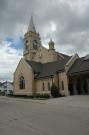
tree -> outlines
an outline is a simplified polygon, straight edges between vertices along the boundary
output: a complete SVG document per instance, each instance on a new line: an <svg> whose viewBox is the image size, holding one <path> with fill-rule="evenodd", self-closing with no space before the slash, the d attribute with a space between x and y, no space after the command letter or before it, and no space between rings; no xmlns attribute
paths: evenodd
<svg viewBox="0 0 89 135"><path fill-rule="evenodd" d="M55 84L54 83L51 87L51 95L54 97L59 97L59 91Z"/></svg>

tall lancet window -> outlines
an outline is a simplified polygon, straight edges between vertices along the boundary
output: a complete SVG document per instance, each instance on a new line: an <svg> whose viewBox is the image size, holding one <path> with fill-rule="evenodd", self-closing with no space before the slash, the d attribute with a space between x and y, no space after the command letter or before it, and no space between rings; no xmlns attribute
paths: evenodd
<svg viewBox="0 0 89 135"><path fill-rule="evenodd" d="M25 45L25 50L28 51L28 45Z"/></svg>
<svg viewBox="0 0 89 135"><path fill-rule="evenodd" d="M21 89L25 89L25 80L23 76L21 76L19 80L19 88Z"/></svg>
<svg viewBox="0 0 89 135"><path fill-rule="evenodd" d="M33 42L33 49L36 50L37 50L37 41L35 39Z"/></svg>

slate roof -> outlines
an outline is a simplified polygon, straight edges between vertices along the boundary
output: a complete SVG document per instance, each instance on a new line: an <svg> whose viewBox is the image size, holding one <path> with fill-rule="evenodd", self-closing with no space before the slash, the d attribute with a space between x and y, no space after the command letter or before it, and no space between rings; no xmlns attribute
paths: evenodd
<svg viewBox="0 0 89 135"><path fill-rule="evenodd" d="M70 58L71 57L67 57L63 59L58 61L50 62L43 64L38 62L30 61L26 61L33 69L34 72L37 73L37 76L35 76L36 79L43 78L54 75L56 72L63 72L64 71L64 67L66 63L67 63Z"/></svg>
<svg viewBox="0 0 89 135"><path fill-rule="evenodd" d="M36 73L40 73L42 70L42 64L40 62L30 61L26 60L27 63L32 67L34 72Z"/></svg>
<svg viewBox="0 0 89 135"><path fill-rule="evenodd" d="M84 57L77 59L73 65L70 69L68 73L70 75L80 74L89 72L89 59L87 60L85 60L85 57Z"/></svg>

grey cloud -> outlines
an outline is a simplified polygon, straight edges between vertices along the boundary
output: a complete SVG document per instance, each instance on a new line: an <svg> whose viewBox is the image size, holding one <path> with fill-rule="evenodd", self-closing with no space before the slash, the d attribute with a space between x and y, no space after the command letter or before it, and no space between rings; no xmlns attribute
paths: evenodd
<svg viewBox="0 0 89 135"><path fill-rule="evenodd" d="M66 53L71 54L71 50L74 50L74 52L78 52L80 55L84 54L89 53L89 46L88 48L89 40L89 15L88 11L89 7L89 2L88 2L86 7L84 7L84 9L72 6L71 7L70 1L63 0L63 2L60 2L60 0L45 0L47 1L39 0L0 0L0 34L2 37L6 37L10 36L15 37L16 33L16 28L19 36L22 30L17 28L21 25L25 25L25 32L27 28L27 27L30 17L31 12L35 13L34 14L34 18L37 29L37 31L39 31L41 35L44 44L49 38L53 37L55 40L57 47L61 50L60 48L66 48L64 49L64 53ZM52 22L52 20L55 24L56 26L56 31L50 31L50 22ZM81 3L79 4L82 4L83 0L81 0ZM80 9L80 13L79 11ZM48 30L49 28L49 32Z"/></svg>

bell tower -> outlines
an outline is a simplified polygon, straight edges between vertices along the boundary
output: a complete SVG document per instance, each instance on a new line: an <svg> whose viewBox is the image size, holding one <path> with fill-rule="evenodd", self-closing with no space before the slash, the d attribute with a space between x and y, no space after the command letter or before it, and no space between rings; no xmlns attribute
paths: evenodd
<svg viewBox="0 0 89 135"><path fill-rule="evenodd" d="M29 60L33 60L36 53L38 49L41 45L41 41L40 38L39 33L36 32L35 26L33 20L33 16L31 15L30 21L27 32L26 33L24 36L24 52L23 53L24 59Z"/></svg>

